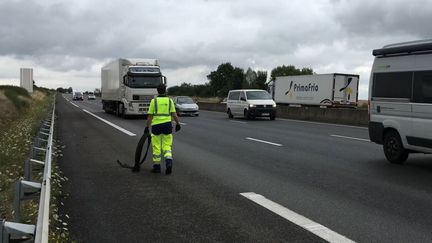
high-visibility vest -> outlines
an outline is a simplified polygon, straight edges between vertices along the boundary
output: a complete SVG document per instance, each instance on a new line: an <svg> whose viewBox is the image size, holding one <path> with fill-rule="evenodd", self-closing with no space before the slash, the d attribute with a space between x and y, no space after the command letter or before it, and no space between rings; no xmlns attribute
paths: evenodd
<svg viewBox="0 0 432 243"><path fill-rule="evenodd" d="M152 125L155 125L168 122L171 122L171 113L172 105L173 101L168 97L157 97L153 99L154 105L154 109Z"/></svg>

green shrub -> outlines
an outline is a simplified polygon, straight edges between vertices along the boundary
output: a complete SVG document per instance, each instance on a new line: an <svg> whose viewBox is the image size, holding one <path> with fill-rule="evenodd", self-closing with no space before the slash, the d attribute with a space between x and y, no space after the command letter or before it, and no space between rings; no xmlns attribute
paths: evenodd
<svg viewBox="0 0 432 243"><path fill-rule="evenodd" d="M26 98L31 98L27 90L23 88L15 86L3 85L5 86L0 86L0 90L3 90L6 97L12 102L18 111L20 111L24 109L29 107L29 101L20 97L20 96Z"/></svg>

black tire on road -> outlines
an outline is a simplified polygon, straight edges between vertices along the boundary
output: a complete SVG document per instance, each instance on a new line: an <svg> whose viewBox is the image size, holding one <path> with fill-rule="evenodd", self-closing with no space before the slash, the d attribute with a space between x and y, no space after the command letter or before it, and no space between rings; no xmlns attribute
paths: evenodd
<svg viewBox="0 0 432 243"><path fill-rule="evenodd" d="M275 120L276 116L277 115L270 115L270 120Z"/></svg>
<svg viewBox="0 0 432 243"><path fill-rule="evenodd" d="M231 119L233 119L234 115L233 117L233 114L232 114L230 109L228 109L227 114L228 114L228 118Z"/></svg>
<svg viewBox="0 0 432 243"><path fill-rule="evenodd" d="M244 118L248 120L251 120L255 118L255 117L251 115L247 109L245 109L244 112Z"/></svg>
<svg viewBox="0 0 432 243"><path fill-rule="evenodd" d="M125 117L125 111L124 104L122 103L118 103L118 105L116 111L116 115L120 117Z"/></svg>
<svg viewBox="0 0 432 243"><path fill-rule="evenodd" d="M244 112L244 117L245 119L249 119L250 117L249 113L247 109L245 109Z"/></svg>
<svg viewBox="0 0 432 243"><path fill-rule="evenodd" d="M403 146L400 136L397 131L393 130L389 130L391 131L387 131L384 135L383 142L383 147L384 153L388 161L395 164L402 164L407 160L408 156L408 152Z"/></svg>

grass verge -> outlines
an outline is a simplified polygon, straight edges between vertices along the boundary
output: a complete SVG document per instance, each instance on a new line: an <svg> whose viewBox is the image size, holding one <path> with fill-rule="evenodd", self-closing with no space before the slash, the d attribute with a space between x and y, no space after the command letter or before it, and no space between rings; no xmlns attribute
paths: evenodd
<svg viewBox="0 0 432 243"><path fill-rule="evenodd" d="M5 120L0 113L0 149L0 218L10 221L14 221L14 213L13 205L15 194L15 184L18 180L23 179L24 171L24 161L29 158L31 146L36 135L39 130L42 120L46 118L52 102L53 94L45 90L36 90L31 96L24 90L18 87L8 86L0 86L0 89L8 99L9 104L16 107L5 107L10 110L16 109L13 116L9 116ZM65 196L62 190L62 185L67 179L62 174L57 164L58 158L62 156L60 147L58 142L54 141L53 148L52 175L50 215L50 242L70 242L67 223L68 215L59 215L58 210L61 199ZM21 210L21 223L36 224L39 204L39 197L38 199L25 201ZM41 181L42 177L42 169L34 174L34 181ZM27 102L27 106L22 101Z"/></svg>

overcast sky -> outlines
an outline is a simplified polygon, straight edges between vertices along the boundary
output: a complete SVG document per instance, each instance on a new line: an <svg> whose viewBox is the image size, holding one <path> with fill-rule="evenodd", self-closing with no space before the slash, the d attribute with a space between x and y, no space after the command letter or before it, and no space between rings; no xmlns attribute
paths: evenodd
<svg viewBox="0 0 432 243"><path fill-rule="evenodd" d="M162 71L168 79L169 86L187 82L196 84L207 82L206 75L223 62L230 62L235 66L271 71L271 69L282 64L313 68L316 73L329 73L338 72L360 74L360 99L367 98L368 81L373 58L371 50L392 43L432 38L432 0L363 0L359 1L331 0L218 0L160 0L148 1L126 0L81 0L67 1L45 0L0 0L0 84L19 84L19 67L33 68L36 84L50 88L69 87L84 91L100 87L100 67L112 59L123 57L150 58L159 59Z"/></svg>

